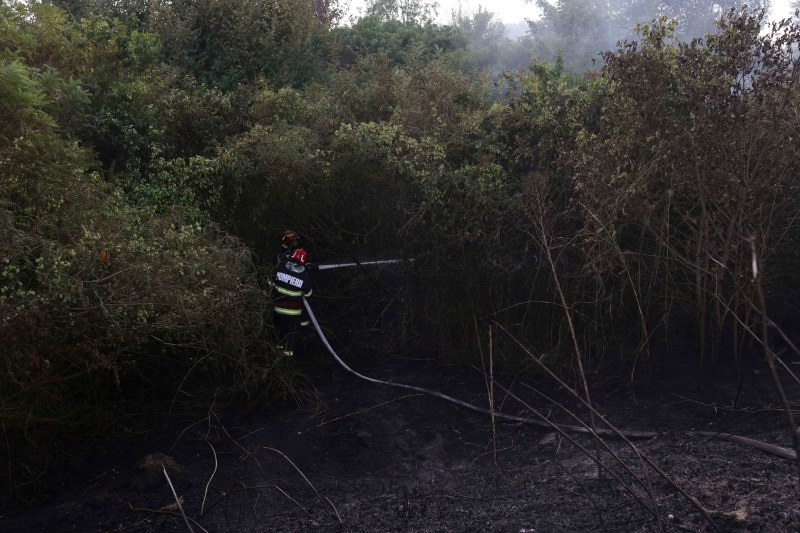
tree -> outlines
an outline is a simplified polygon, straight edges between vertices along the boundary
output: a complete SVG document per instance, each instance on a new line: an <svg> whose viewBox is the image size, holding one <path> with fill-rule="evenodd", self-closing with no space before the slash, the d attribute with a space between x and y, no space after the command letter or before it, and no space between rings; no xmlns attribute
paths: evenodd
<svg viewBox="0 0 800 533"><path fill-rule="evenodd" d="M628 300L615 300L645 325L652 322L656 308L668 313L657 321L665 325L680 320L696 325L701 367L706 371L723 352L733 354L732 366L738 365L735 341L758 329L753 322L751 241L774 281L796 276L790 260L796 253L800 228L796 223L799 195L797 173L800 157L795 130L800 104L794 52L800 44L800 26L762 33L763 11L751 12L746 9L723 14L719 32L702 41L676 42L671 23L664 20L641 27L641 41L625 43L604 57L603 77L610 87L596 131L581 135L574 168L579 203L583 207L590 253L585 263L598 272L626 272L631 281L613 289L614 294L628 293ZM780 289L773 294L780 301Z"/></svg>
<svg viewBox="0 0 800 533"><path fill-rule="evenodd" d="M146 27L160 36L166 60L180 67L198 79L229 91L242 83L252 83L262 77L279 86L286 85L299 86L309 83L322 72L325 57L329 54L328 32L340 15L337 0L285 0L278 2L271 0L178 0L171 2L159 2L152 8Z"/></svg>
<svg viewBox="0 0 800 533"><path fill-rule="evenodd" d="M160 211L153 205L135 205L120 190L99 178L90 150L81 146L48 112L50 97L45 82L53 84L53 74L25 64L26 55L8 50L0 61L0 302L0 396L0 434L9 463L4 487L34 484L48 464L49 453L63 453L62 434L112 433L124 411L122 398L145 383L156 384L168 358L174 367L198 368L194 354L216 375L232 375L249 364L244 353L261 331L265 296L256 283L248 251L237 241L219 233L213 225L200 223L186 210L172 205ZM52 22L59 19L39 19L24 11L20 21ZM180 172L177 166L164 171ZM56 25L44 29L57 32Z"/></svg>
<svg viewBox="0 0 800 533"><path fill-rule="evenodd" d="M728 8L737 7L742 3L734 0L728 0L721 2L717 0L610 0L610 7L613 19L618 30L618 38L634 38L634 25L653 22L652 21L661 17L676 21L677 25L674 32L675 37L687 41L715 31L716 23ZM750 9L754 11L760 8L768 9L772 0L755 0L748 3Z"/></svg>
<svg viewBox="0 0 800 533"><path fill-rule="evenodd" d="M403 64L408 53L413 50L415 54L429 60L443 53L452 52L464 49L464 38L454 26L442 26L430 23L421 24L415 21L405 22L395 18L384 19L379 14L372 14L358 20L350 27L336 28L333 33L339 37L341 42L361 56L377 54L385 54L394 64Z"/></svg>
<svg viewBox="0 0 800 533"><path fill-rule="evenodd" d="M511 40L507 37L504 24L493 16L494 14L479 7L478 11L470 15L462 13L461 9L453 14L453 24L460 30L465 42L466 66L485 69L496 75L506 69L501 55L511 49Z"/></svg>
<svg viewBox="0 0 800 533"><path fill-rule="evenodd" d="M560 53L563 57L564 67L568 72L578 72L592 68L602 52L610 48L614 41L614 35L611 29L611 17L608 4L603 0L558 0L554 4L544 0L535 0L542 13L542 18L536 21L529 21L530 31L534 38L541 59L553 62Z"/></svg>
<svg viewBox="0 0 800 533"><path fill-rule="evenodd" d="M432 24L437 14L438 4L435 0L369 0L366 7L365 12L367 16L374 16L383 22L394 20L400 21L405 24L424 25Z"/></svg>
<svg viewBox="0 0 800 533"><path fill-rule="evenodd" d="M652 2L648 7L646 13L650 15L647 19L630 20L635 23L645 23L662 16L677 22L675 36L687 42L696 37L702 37L707 34L715 32L716 24L726 11L733 7L738 7L741 3L734 0L721 1L717 0L646 0ZM748 3L749 8L754 12L761 8L768 9L771 0L755 0Z"/></svg>
<svg viewBox="0 0 800 533"><path fill-rule="evenodd" d="M536 0L536 4L542 11L542 19L528 22L537 44L537 51L542 59L553 61L557 53L562 53L567 71L578 71L599 66L601 52L613 49L618 41L634 38L636 25L650 22L661 17L676 21L677 25L673 32L674 38L688 40L714 32L716 23L728 6L715 0L556 0ZM757 0L750 8L768 8L770 0ZM729 0L732 5L737 3Z"/></svg>

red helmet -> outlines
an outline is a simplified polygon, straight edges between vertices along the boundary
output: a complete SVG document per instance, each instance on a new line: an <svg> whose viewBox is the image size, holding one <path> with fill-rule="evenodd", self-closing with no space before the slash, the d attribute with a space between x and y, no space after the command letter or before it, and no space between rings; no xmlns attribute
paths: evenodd
<svg viewBox="0 0 800 533"><path fill-rule="evenodd" d="M298 234L293 230L288 229L283 232L281 240L281 245L288 247L296 243L299 239Z"/></svg>
<svg viewBox="0 0 800 533"><path fill-rule="evenodd" d="M308 258L308 253L302 248L298 248L291 254L290 260L294 261L302 265L306 265Z"/></svg>

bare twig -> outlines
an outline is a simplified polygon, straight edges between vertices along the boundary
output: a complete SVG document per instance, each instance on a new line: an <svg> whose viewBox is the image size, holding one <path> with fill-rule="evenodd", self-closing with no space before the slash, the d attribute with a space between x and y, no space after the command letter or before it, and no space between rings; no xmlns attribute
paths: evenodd
<svg viewBox="0 0 800 533"><path fill-rule="evenodd" d="M599 438L599 443L610 455L613 459L617 461L624 470L647 491L651 498L652 508L657 510L657 503L652 485L647 474L644 462L641 456L641 452L637 447L633 448L640 462L645 479L640 479L618 454L614 451L608 445L604 439ZM522 383L522 386L531 390L542 397L547 401L556 405L585 428L590 429L586 423L582 420L573 412L557 401L541 391L532 387L526 383ZM602 415L597 414L602 420Z"/></svg>
<svg viewBox="0 0 800 533"><path fill-rule="evenodd" d="M212 473L205 487L202 503L201 502L200 516L204 516L204 508L208 493L209 487L216 473L218 466L217 454L212 444L206 439L206 443L208 444L212 451L214 459L214 468Z"/></svg>
<svg viewBox="0 0 800 533"><path fill-rule="evenodd" d="M637 447L632 443L628 437L621 432L612 424L598 413L582 397L557 375L551 370L538 358L503 326L495 321L494 323L504 332L534 361L550 376L560 384L589 410L596 413L607 427L620 438L626 442L626 444L656 471L663 479L677 490L700 511L709 524L716 530L718 529L706 510L697 499L692 496L671 479L669 475L665 472L648 457L640 453Z"/></svg>
<svg viewBox="0 0 800 533"><path fill-rule="evenodd" d="M315 487L295 463L291 461L291 459L282 452L274 448L268 447L263 448L274 452L282 456L300 475L303 478L313 491L324 507L325 505L325 501ZM339 520L342 521L339 517L338 512L329 499L328 502Z"/></svg>
<svg viewBox="0 0 800 533"><path fill-rule="evenodd" d="M325 498L326 500L330 505L334 512L336 517L340 524L343 524L343 522L336 507L334 505L330 498L326 496Z"/></svg>
<svg viewBox="0 0 800 533"><path fill-rule="evenodd" d="M797 461L797 456L796 451L742 436L725 433L699 431L697 434L745 445L788 460Z"/></svg>
<svg viewBox="0 0 800 533"><path fill-rule="evenodd" d="M769 323L765 299L761 284L762 271L759 254L756 249L756 237L752 233L747 239L750 245L752 260L752 274L755 287L755 294L761 314L761 329L762 343L765 360L770 370L776 388L782 401L789 426L792 440L796 455L795 461L798 474L798 493L800 493L800 452L800 437L795 419L785 391L778 375L775 363L775 355L770 348L768 340L768 327Z"/></svg>
<svg viewBox="0 0 800 533"><path fill-rule="evenodd" d="M594 409L591 409L592 403L588 383L584 369L582 352L577 337L577 333L573 319L572 307L568 304L566 296L562 288L555 261L552 254L553 245L551 241L552 236L545 219L545 206L540 206L535 214L537 226L538 236L551 271L555 289L558 294L563 311L568 327L573 346L576 363L586 402L590 408L590 418L592 430L596 433L597 425L595 419ZM600 457L600 445L595 443L599 461ZM598 464L599 467L602 471L602 465ZM599 439L596 434L594 438Z"/></svg>
<svg viewBox="0 0 800 533"><path fill-rule="evenodd" d="M186 525L190 532L191 533L195 533L189 521L172 483L170 478L165 467L162 462L162 469L175 500L180 513L184 520Z"/></svg>
<svg viewBox="0 0 800 533"><path fill-rule="evenodd" d="M138 266L132 266L113 273L105 277L99 279L93 280L86 280L81 283L88 284L94 283L97 284L102 283L116 276L125 272L137 268L141 268Z"/></svg>
<svg viewBox="0 0 800 533"><path fill-rule="evenodd" d="M493 364L493 329L490 324L489 329L489 382L488 380L489 388L489 398L490 408L492 413L491 418L492 431L493 449L493 458L495 466L497 466L496 422L494 412L495 414L494 389Z"/></svg>
<svg viewBox="0 0 800 533"><path fill-rule="evenodd" d="M490 411L434 390L407 384L376 379L360 373L351 368L335 351L322 330L308 301L304 299L304 306L324 346L341 367L358 378L371 383L378 384L424 393L444 400L469 410L483 414L491 415ZM514 421L542 427L550 428L550 425L532 418L512 415L500 412L495 412L494 416L499 419ZM626 431L625 436L630 439L649 439L659 435L655 432L639 431ZM592 431L580 426L567 426L561 425L561 429L572 432L592 434ZM593 434L603 436L614 437L618 433L602 429L596 429Z"/></svg>
<svg viewBox="0 0 800 533"><path fill-rule="evenodd" d="M480 353L483 373L488 395L489 410L491 422L492 437L493 459L494 465L497 466L496 422L493 385L494 387L493 372L493 334L491 324L488 331L489 339L489 363L488 374L481 343L480 342L478 327L475 319L473 316L476 332L478 336L478 345Z"/></svg>
<svg viewBox="0 0 800 533"><path fill-rule="evenodd" d="M499 449L494 449L491 451L481 453L476 456L471 460L470 464L474 464L478 459L486 455L491 454L495 455L495 465L496 463L496 453L501 452L512 449L516 446L512 445Z"/></svg>
<svg viewBox="0 0 800 533"><path fill-rule="evenodd" d="M0 426L2 426L2 432L5 440L8 462L7 468L9 484L11 486L13 486L13 474L11 446L8 437L8 432L6 428L5 421L0 421Z"/></svg>
<svg viewBox="0 0 800 533"><path fill-rule="evenodd" d="M585 485L578 480L572 473L569 469L565 467L561 461L555 460L556 464L566 473L581 490L586 496L590 501L596 512L597 512L598 520L603 525L603 514L598 504L595 499L590 492L586 489Z"/></svg>
<svg viewBox="0 0 800 533"><path fill-rule="evenodd" d="M386 405L398 401L409 398L421 396L422 394L416 393L418 394L409 394L383 402L379 404L356 411L330 420L321 422L317 425L304 431L303 433L319 428L325 425L340 421L346 418L360 414Z"/></svg>
<svg viewBox="0 0 800 533"><path fill-rule="evenodd" d="M240 460L245 459L252 456L258 467L263 473L263 469L255 453L243 447L237 440L233 438L219 419L215 412L214 415L215 418L226 435L236 446L244 452L244 457L240 457ZM241 438L245 438L248 436L261 430L260 429L255 431L251 432Z"/></svg>
<svg viewBox="0 0 800 533"><path fill-rule="evenodd" d="M309 518L314 519L314 517L298 502L287 493L283 489L276 485L270 485L266 487L273 488L277 490L304 512ZM265 486L255 486L254 488L262 488Z"/></svg>
<svg viewBox="0 0 800 533"><path fill-rule="evenodd" d="M598 469L602 468L598 457L579 443L566 432L563 427L550 421L544 414L528 404L526 402L498 384L498 386L506 392L509 396L517 401L532 413L542 420L553 429L562 437L566 439L597 465ZM657 518L657 509L650 506L639 497L631 486L627 483L613 470L607 469L608 472L641 506L645 510Z"/></svg>
<svg viewBox="0 0 800 533"><path fill-rule="evenodd" d="M163 514L175 516L180 516L180 513L167 508L160 509L156 509L136 507L128 503L129 508L133 511L140 512L144 512L158 514ZM205 528L194 519L190 517L185 517L192 523L204 533L209 533Z"/></svg>

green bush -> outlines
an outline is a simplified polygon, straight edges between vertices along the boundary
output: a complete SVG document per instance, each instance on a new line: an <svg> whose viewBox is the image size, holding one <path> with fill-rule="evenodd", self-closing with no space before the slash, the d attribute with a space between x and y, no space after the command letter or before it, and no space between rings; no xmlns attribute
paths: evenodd
<svg viewBox="0 0 800 533"><path fill-rule="evenodd" d="M587 260L604 278L618 312L635 317L644 325L659 326L667 338L686 338L685 331L677 331L672 324L682 320L696 324L700 362L717 359L724 351L732 354L734 366L753 315L751 239L755 239L766 270L765 287L783 275L778 268L791 240L796 242L798 198L797 170L800 159L795 130L799 104L794 51L800 43L800 26L779 24L766 33L761 31L762 13L745 10L729 12L721 19L719 32L702 42L680 43L672 40L672 26L663 20L641 28L641 41L625 43L615 52L606 54L603 75L610 90L597 129L581 134L575 160L577 198L585 215ZM643 342L652 333L642 330Z"/></svg>
<svg viewBox="0 0 800 533"><path fill-rule="evenodd" d="M262 332L266 298L257 285L249 251L237 241L185 215L173 205L180 189L191 208L216 199L196 178L192 184L207 195L193 196L182 187L181 175L203 176L208 162L199 160L199 170L174 162L164 165L165 180L160 189L173 199L159 208L132 205L121 193L87 170L88 154L73 141L61 137L51 117L45 113L38 72L17 62L1 61L0 70L0 164L0 370L0 431L13 467L9 483L14 490L35 482L53 449L47 443L58 444L61 434L83 435L118 430L127 397L147 398L147 388L156 386L165 354L173 363L165 363L185 373L193 368L209 372L215 386L246 391L255 375L251 348ZM180 387L179 379L169 386Z"/></svg>
<svg viewBox="0 0 800 533"><path fill-rule="evenodd" d="M232 138L221 150L217 160L217 166L221 187L221 207L218 216L233 233L242 237L249 244L261 250L274 243L264 241L273 239L278 227L296 225L298 218L308 216L307 210L295 207L303 204L304 194L303 181L319 174L319 166L315 133L305 127L280 123L269 126L256 125L244 134Z"/></svg>

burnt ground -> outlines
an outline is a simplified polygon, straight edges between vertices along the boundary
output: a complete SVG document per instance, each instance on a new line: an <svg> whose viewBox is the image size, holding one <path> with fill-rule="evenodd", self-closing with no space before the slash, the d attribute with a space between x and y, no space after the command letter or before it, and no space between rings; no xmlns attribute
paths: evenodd
<svg viewBox="0 0 800 533"><path fill-rule="evenodd" d="M608 451L602 453L602 471L576 446L550 429L498 421L494 440L489 419L430 396L365 382L345 372L320 351L297 358L294 364L311 374L309 389L294 403L243 412L214 412L206 419L171 420L158 437L117 440L100 447L66 476L52 481L50 499L0 517L0 532L158 532L187 531L160 466L163 462L195 532L330 531L621 531L708 531L711 526L685 496L651 469L644 470L634 451L618 439L606 442L631 472L621 469ZM599 409L620 429L658 431L659 437L637 442L638 449L660 467L676 485L698 500L720 531L800 531L796 466L790 461L741 445L690 433L694 430L733 432L783 446L791 445L785 420L766 374L760 371L747 378L734 408L735 383L699 392L690 380L675 380L667 369L655 369L652 377L635 392L620 378L597 383L594 393ZM371 357L351 364L370 376L429 387L478 405L486 405L485 378L478 369L429 360ZM543 390L585 415L574 400L541 377L496 376L498 382L555 421L570 422L560 409L531 390ZM527 409L498 389L497 402L504 412L525 415ZM588 436L569 435L593 454L596 447ZM660 524L644 509L655 500ZM610 475L612 469L630 488L625 488Z"/></svg>

